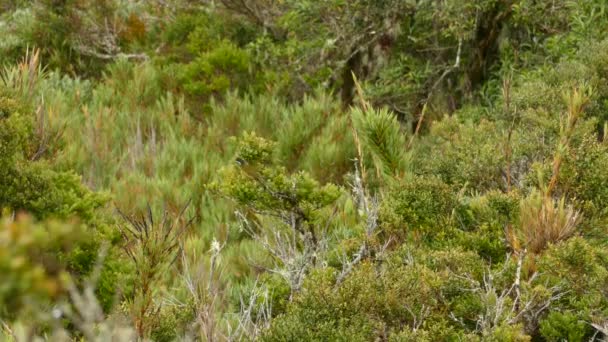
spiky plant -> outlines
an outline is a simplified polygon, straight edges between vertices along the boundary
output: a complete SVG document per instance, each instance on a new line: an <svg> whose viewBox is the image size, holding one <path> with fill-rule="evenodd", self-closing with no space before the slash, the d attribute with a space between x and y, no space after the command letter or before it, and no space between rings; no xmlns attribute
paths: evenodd
<svg viewBox="0 0 608 342"><path fill-rule="evenodd" d="M507 237L515 251L526 250L534 254L538 254L547 248L549 244L556 243L570 237L575 233L582 215L570 205L566 205L564 195L558 201L552 197L559 178L562 162L570 147L571 140L577 123L582 116L585 107L589 101L591 89L575 88L571 92L564 94L564 99L567 105L567 111L560 129L560 139L553 157L552 166L552 175L547 185L542 185L542 174L539 175L540 179L541 190L532 192L528 198L522 201L520 208L520 220L519 225L515 231L511 230L507 232Z"/></svg>
<svg viewBox="0 0 608 342"><path fill-rule="evenodd" d="M520 203L520 219L517 227L508 232L508 239L512 247L516 251L520 251L525 249L532 254L539 254L550 245L567 239L576 233L581 217L580 212L574 209L572 205L567 205L564 198L557 200L536 191Z"/></svg>
<svg viewBox="0 0 608 342"><path fill-rule="evenodd" d="M591 89L580 89L576 88L570 93L564 94L564 99L567 105L567 112L565 118L562 122L560 128L560 139L554 155L552 166L552 175L545 191L547 195L551 194L557 184L561 166L564 158L568 151L573 134L577 123L583 114L585 107L588 103L590 98Z"/></svg>
<svg viewBox="0 0 608 342"><path fill-rule="evenodd" d="M133 297L129 304L131 317L138 335L141 339L149 337L152 330L156 325L161 307L154 301L163 281L180 254L181 248L181 239L193 220L184 220L184 214L189 205L186 205L176 217L172 219L165 211L160 222L154 220L151 208L149 206L147 213L138 217L126 215L119 210L119 214L124 220L126 224L118 225L126 243L124 249L134 264L136 272L135 283L135 289Z"/></svg>
<svg viewBox="0 0 608 342"><path fill-rule="evenodd" d="M395 115L385 109L377 110L373 109L365 110L355 108L352 113L354 126L358 135L361 139L363 143L363 153L367 152L371 154L376 170L379 175L383 174L389 176L398 176L404 173L407 167L408 157L406 153L407 146L404 135L401 129L400 124Z"/></svg>
<svg viewBox="0 0 608 342"><path fill-rule="evenodd" d="M1 73L0 80L1 84L6 87L15 90L16 93L24 98L31 97L35 91L39 81L44 78L47 73L45 68L40 64L40 50L36 49L28 50L22 60L15 66L5 66Z"/></svg>

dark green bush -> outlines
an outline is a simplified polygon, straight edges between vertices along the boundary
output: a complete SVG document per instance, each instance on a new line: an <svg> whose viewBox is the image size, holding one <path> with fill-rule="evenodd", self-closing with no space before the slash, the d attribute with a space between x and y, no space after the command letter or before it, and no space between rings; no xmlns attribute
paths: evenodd
<svg viewBox="0 0 608 342"><path fill-rule="evenodd" d="M481 256L486 259L493 262L502 262L508 251L505 239L505 227L516 222L519 209L519 197L514 193L506 194L494 191L482 196L462 199L455 209L455 215L454 219L456 227L461 230L456 239L456 243L476 252Z"/></svg>
<svg viewBox="0 0 608 342"><path fill-rule="evenodd" d="M486 191L492 189L499 189L504 187L503 172L506 165L504 151L504 137L498 124L485 120L477 124L471 122L465 123L459 123L455 116L444 120L434 125L429 135L414 152L414 165L418 165L414 171L418 174L433 175L438 177L448 184L453 185L459 189L464 187L480 191Z"/></svg>
<svg viewBox="0 0 608 342"><path fill-rule="evenodd" d="M537 262L538 269L542 271L541 277L551 284L560 286L569 289L562 303L564 309L579 310L580 314L587 315L597 310L603 310L606 304L605 289L608 284L608 254L604 248L594 245L579 236L552 246Z"/></svg>

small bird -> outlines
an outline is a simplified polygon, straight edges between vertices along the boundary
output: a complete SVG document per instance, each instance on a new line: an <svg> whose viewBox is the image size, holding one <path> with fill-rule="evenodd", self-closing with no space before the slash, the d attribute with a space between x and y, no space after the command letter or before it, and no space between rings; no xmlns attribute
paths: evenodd
<svg viewBox="0 0 608 342"><path fill-rule="evenodd" d="M240 157L237 157L235 161L237 165L241 167L247 164L248 164L247 161Z"/></svg>
<svg viewBox="0 0 608 342"><path fill-rule="evenodd" d="M259 182L260 180L260 176L259 172L255 166L255 162L254 164L249 163L248 161L240 157L235 158L235 162L241 171L253 179Z"/></svg>

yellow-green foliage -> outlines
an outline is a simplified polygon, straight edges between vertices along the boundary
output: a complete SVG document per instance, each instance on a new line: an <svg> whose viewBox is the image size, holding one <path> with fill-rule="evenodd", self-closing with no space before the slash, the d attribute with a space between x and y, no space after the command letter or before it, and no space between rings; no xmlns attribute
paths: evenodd
<svg viewBox="0 0 608 342"><path fill-rule="evenodd" d="M453 223L458 230L456 240L458 244L468 249L476 252L485 259L491 262L502 262L502 259L508 251L508 246L504 244L505 227L514 224L518 217L520 199L516 191L506 194L497 191L493 191L481 196L476 196L464 197L460 199L454 211Z"/></svg>
<svg viewBox="0 0 608 342"><path fill-rule="evenodd" d="M413 176L392 185L381 208L380 217L385 233L403 239L407 237L418 239L435 239L442 236L446 229L450 224L452 212L456 204L456 199L450 187L437 178Z"/></svg>
<svg viewBox="0 0 608 342"><path fill-rule="evenodd" d="M435 175L439 177L448 184L453 184L459 188L468 187L481 191L503 187L502 171L506 164L504 153L497 153L503 148L505 139L498 125L494 122L484 121L477 123L468 122L460 124L455 116L443 120L435 125L426 140L413 153L415 157L413 163L419 166L414 169L415 173Z"/></svg>
<svg viewBox="0 0 608 342"><path fill-rule="evenodd" d="M40 336L55 340L149 339L153 340L386 341L570 341L599 339L608 321L606 230L608 223L608 132L608 42L604 38L608 22L605 0L546 1L262 0L191 1L39 0L0 3L0 145L0 337Z"/></svg>
<svg viewBox="0 0 608 342"><path fill-rule="evenodd" d="M71 172L54 171L49 165L49 161L39 158L43 155L47 142L34 135L34 126L35 114L31 109L19 103L16 95L11 95L7 90L2 90L0 97L0 172L0 207L16 211L28 211L40 217L55 216L66 218L72 215L76 215L90 220L93 216L93 211L105 202L104 197L90 191L81 184L80 177Z"/></svg>
<svg viewBox="0 0 608 342"><path fill-rule="evenodd" d="M115 253L108 244L109 235L101 235L77 220L63 221L52 219L38 222L29 216L20 213L15 218L3 216L0 226L0 269L4 275L0 291L0 319L28 318L31 323L50 320L50 313L45 308L54 303L61 303L68 295L68 283L82 284L85 277L89 276L93 268L100 267L96 287L93 294L99 298L99 303L103 309L109 310L120 287L127 289L125 282L126 268L118 263ZM100 259L99 246L104 243L105 259Z"/></svg>
<svg viewBox="0 0 608 342"><path fill-rule="evenodd" d="M317 211L333 203L341 195L338 187L332 184L327 184L322 186L305 172L300 172L293 174L288 174L284 167L275 165L273 153L273 143L250 133L245 133L238 143L235 161L236 165L223 170L221 183L212 184L211 188L216 189L222 194L231 198L239 204L260 214L268 214L288 221L291 214L297 222L312 226L318 220Z"/></svg>
<svg viewBox="0 0 608 342"><path fill-rule="evenodd" d="M3 218L0 228L0 268L3 274L3 284L0 288L0 301L1 305L0 318L8 315L11 319L20 314L22 310L30 310L35 309L26 305L36 303L40 305L45 304L62 292L62 286L60 277L66 270L66 266L61 254L68 253L83 239L83 229L77 224L71 224L52 221L44 225L34 224L30 217L20 216L14 222L9 218ZM28 312L29 315L37 312Z"/></svg>
<svg viewBox="0 0 608 342"><path fill-rule="evenodd" d="M191 62L184 66L183 70L179 78L182 83L185 90L192 95L201 96L221 95L230 89L244 89L247 85L247 81L249 80L248 73L251 67L250 63L250 58L247 52L237 47L232 43L227 41L220 41L214 49L198 56Z"/></svg>
<svg viewBox="0 0 608 342"><path fill-rule="evenodd" d="M565 338L569 341L585 341L585 335L589 334L590 328L584 322L574 315L567 312L563 313L557 312L551 312L548 316L541 324L540 330L543 337L550 341L558 341Z"/></svg>
<svg viewBox="0 0 608 342"><path fill-rule="evenodd" d="M564 242L556 244L549 248L544 256L540 257L537 262L538 267L543 273L541 281L545 282L547 287L554 285L569 289L562 299L555 305L555 313L547 316L541 323L540 333L548 340L570 339L575 340L588 340L595 332L588 326L581 322L604 320L606 303L605 288L608 283L607 256L604 248L592 245L580 237L576 237Z"/></svg>
<svg viewBox="0 0 608 342"><path fill-rule="evenodd" d="M318 270L305 284L305 291L288 306L286 313L276 318L269 332L261 339L271 341L296 339L302 336L310 340L345 340L349 338L363 341L381 337L396 341L439 338L448 340L461 338L475 341L477 336L463 331L459 325L442 317L443 310L450 310L462 324L471 324L484 309L484 303L467 289L482 273L478 257L471 253L459 251L433 252L424 251L411 246L393 254L387 262L379 266L364 262L341 284L335 284L334 274L327 270ZM520 327L509 327L505 325L487 333L499 334L500 329L509 330L516 335L525 336ZM441 292L440 298L434 295Z"/></svg>
<svg viewBox="0 0 608 342"><path fill-rule="evenodd" d="M362 141L364 151L369 151L374 162L374 165L378 173L385 174L391 176L402 176L409 169L407 152L406 136L396 116L392 114L386 109L377 111L373 110L366 112L356 108L352 112L353 122L359 136Z"/></svg>

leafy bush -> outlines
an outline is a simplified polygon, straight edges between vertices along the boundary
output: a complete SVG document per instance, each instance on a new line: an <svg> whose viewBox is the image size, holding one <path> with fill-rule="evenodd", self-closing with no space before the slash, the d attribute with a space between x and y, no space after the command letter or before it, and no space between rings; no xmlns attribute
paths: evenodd
<svg viewBox="0 0 608 342"><path fill-rule="evenodd" d="M457 244L477 252L479 255L492 262L501 262L508 251L505 241L505 227L514 224L518 218L520 199L516 193L505 194L497 191L492 191L482 196L478 196L467 198L462 198L455 209L455 224L461 231L455 239Z"/></svg>
<svg viewBox="0 0 608 342"><path fill-rule="evenodd" d="M56 171L49 167L47 160L42 159L49 143L44 136L34 134L35 117L33 111L26 106L19 103L16 96L5 90L1 90L0 99L0 151L0 207L16 211L24 210L32 213L41 218L52 216L66 218L72 215L77 215L86 219L93 219L94 210L102 205L106 199L101 195L90 191L81 184L80 177L73 173Z"/></svg>
<svg viewBox="0 0 608 342"><path fill-rule="evenodd" d="M583 321L579 321L578 317L569 313L551 312L541 323L540 332L545 339L549 341L559 341L563 340L572 341L584 341L586 336L591 332L591 328Z"/></svg>
<svg viewBox="0 0 608 342"><path fill-rule="evenodd" d="M605 1L477 0L473 1L339 0L225 0L213 1L37 0L0 2L0 104L0 273L0 338L11 340L152 340L535 341L602 339L608 336L608 256L606 250L608 159L607 13Z"/></svg>
<svg viewBox="0 0 608 342"><path fill-rule="evenodd" d="M501 188L505 185L501 175L506 164L504 154L496 151L502 151L503 141L499 127L495 122L483 121L478 124L470 123L460 123L453 117L444 120L434 126L426 141L422 143L413 152L414 158L413 165L420 165L414 169L416 174L433 175L441 178L446 183L461 188L466 186L479 191Z"/></svg>
<svg viewBox="0 0 608 342"><path fill-rule="evenodd" d="M231 89L245 89L249 84L247 74L251 67L247 52L240 49L227 41L222 41L212 50L198 56L191 62L185 65L179 77L185 90L190 94L198 96L205 96L220 95Z"/></svg>
<svg viewBox="0 0 608 342"><path fill-rule="evenodd" d="M380 217L385 233L403 239L407 237L428 240L438 239L450 224L452 211L456 205L456 198L450 187L437 178L413 176L393 185L381 209Z"/></svg>
<svg viewBox="0 0 608 342"><path fill-rule="evenodd" d="M64 255L68 255L74 250L76 245L84 241L84 232L81 225L62 223L53 220L44 225L34 224L30 218L21 215L14 221L8 218L3 218L1 228L1 239L2 251L0 255L0 267L6 276L0 291L0 301L2 309L0 317L12 319L22 314L27 315L37 314L37 312L21 312L25 310L32 310L31 304L46 305L54 298L61 295L63 287L61 277L67 268Z"/></svg>

